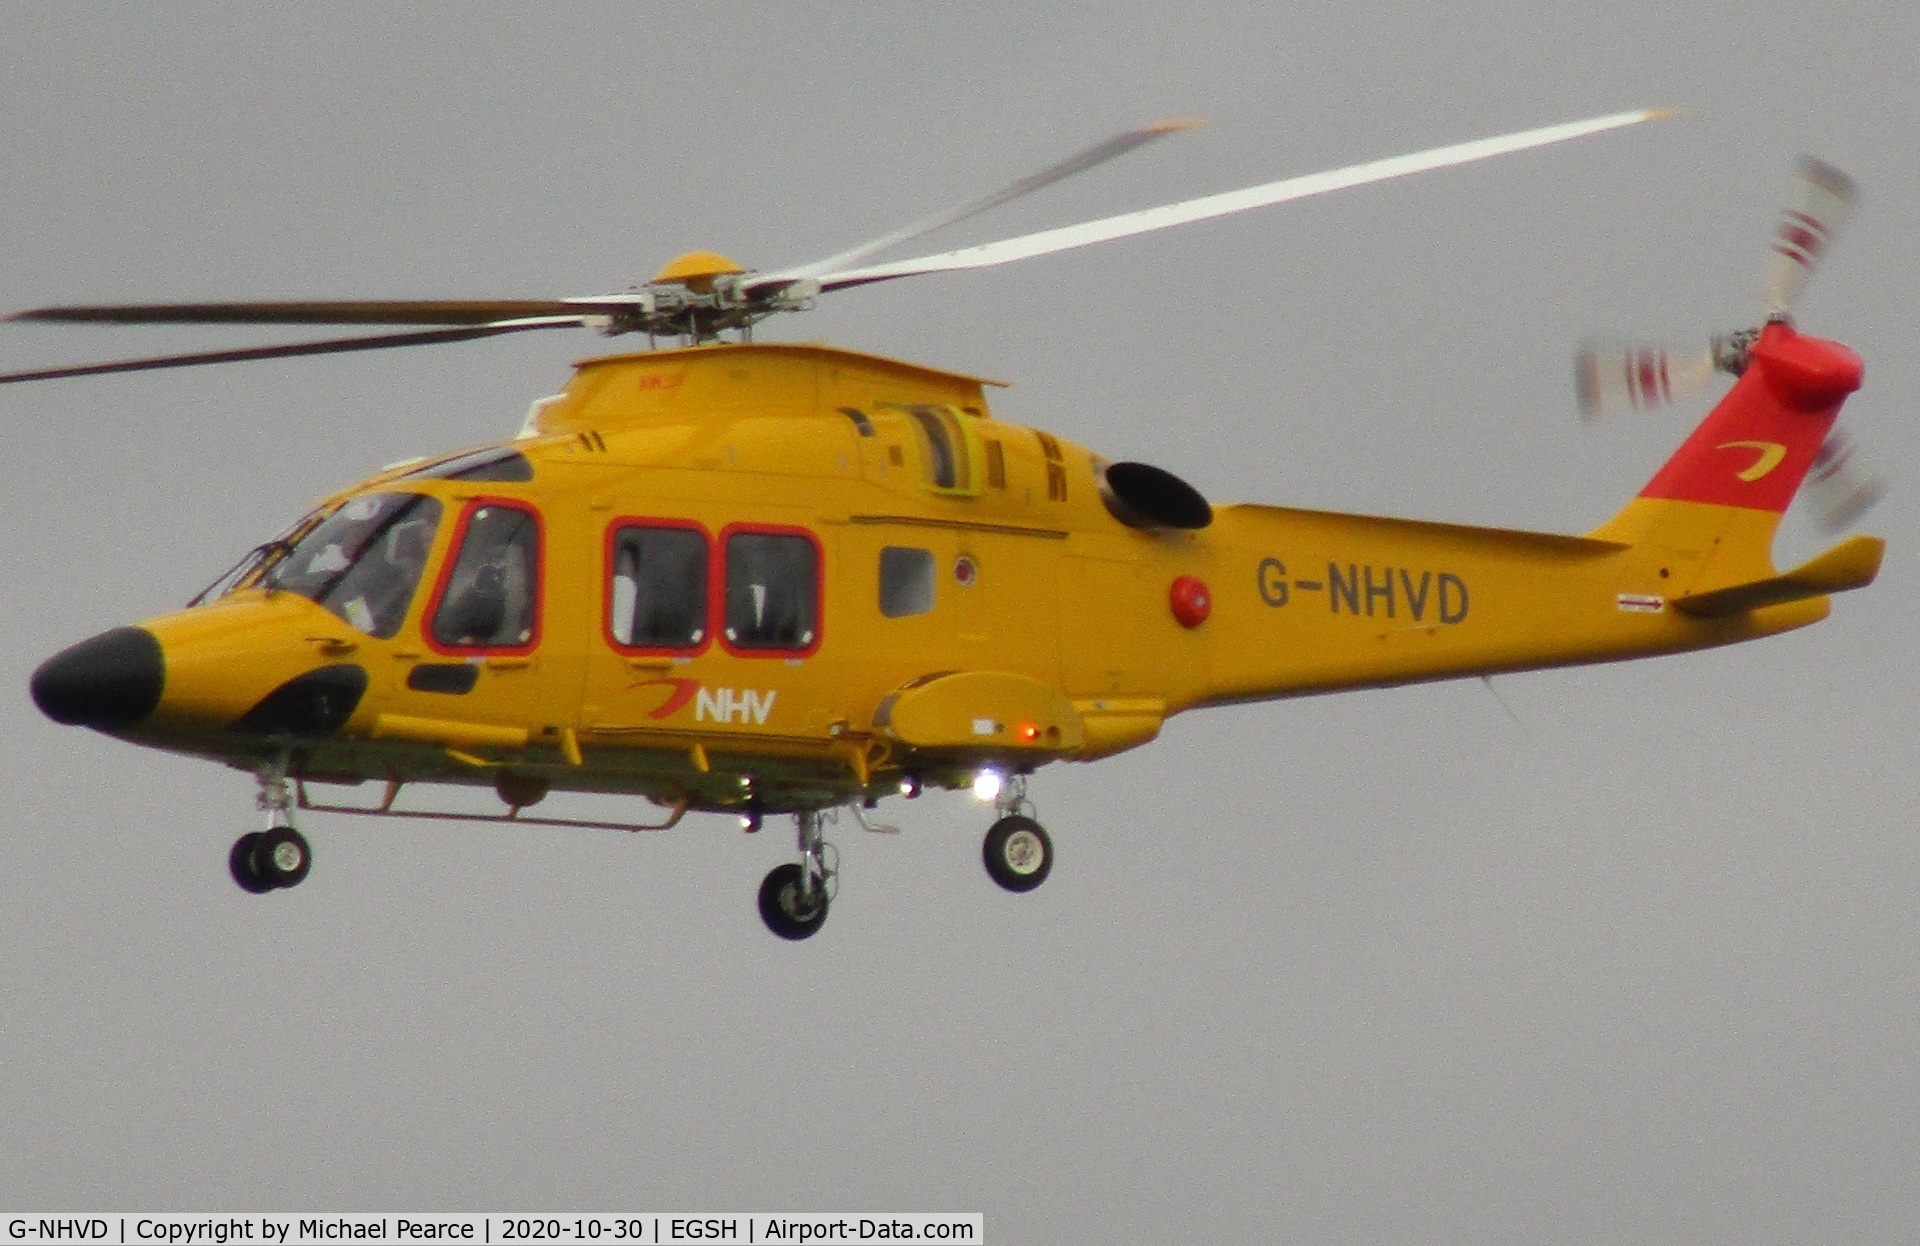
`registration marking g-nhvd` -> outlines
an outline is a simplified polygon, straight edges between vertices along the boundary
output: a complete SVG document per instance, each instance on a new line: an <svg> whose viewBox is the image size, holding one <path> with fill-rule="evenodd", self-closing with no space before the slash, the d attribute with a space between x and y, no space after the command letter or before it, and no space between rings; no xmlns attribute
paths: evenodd
<svg viewBox="0 0 1920 1246"><path fill-rule="evenodd" d="M1313 578L1289 573L1287 564L1276 555L1262 558L1255 571L1255 585L1260 598L1268 607L1279 608L1308 600L1325 600L1329 613L1372 618L1403 619L1452 625L1465 621L1471 609L1471 594L1466 580L1453 572L1433 569L1384 566L1333 559L1315 565Z"/></svg>

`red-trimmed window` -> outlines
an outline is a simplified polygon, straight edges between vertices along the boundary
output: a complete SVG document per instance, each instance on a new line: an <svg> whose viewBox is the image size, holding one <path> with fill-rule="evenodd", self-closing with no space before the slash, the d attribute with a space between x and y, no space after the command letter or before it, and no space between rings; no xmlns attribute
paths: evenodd
<svg viewBox="0 0 1920 1246"><path fill-rule="evenodd" d="M531 652L538 642L542 588L541 525L537 512L523 503L497 498L479 498L468 503L460 518L452 549L436 588L428 616L427 640L436 651L475 654L520 654Z"/></svg>
<svg viewBox="0 0 1920 1246"><path fill-rule="evenodd" d="M822 556L817 538L802 528L738 525L723 530L723 640L728 651L744 655L805 655L816 651L820 642L820 588Z"/></svg>
<svg viewBox="0 0 1920 1246"><path fill-rule="evenodd" d="M710 644L710 542L705 529L689 521L624 518L609 527L607 545L606 635L612 646L624 652L697 652Z"/></svg>

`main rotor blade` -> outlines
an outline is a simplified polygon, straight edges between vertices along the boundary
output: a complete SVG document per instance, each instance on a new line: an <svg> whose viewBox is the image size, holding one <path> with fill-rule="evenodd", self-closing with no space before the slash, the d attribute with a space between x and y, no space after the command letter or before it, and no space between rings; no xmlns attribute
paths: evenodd
<svg viewBox="0 0 1920 1246"><path fill-rule="evenodd" d="M1459 165L1625 127L1671 114L1670 110L1651 109L1627 112L1447 146L1059 228L936 255L826 274L818 278L822 290L839 289L907 276L993 266L1077 248L1436 169Z"/></svg>
<svg viewBox="0 0 1920 1246"><path fill-rule="evenodd" d="M401 300L387 301L226 302L214 303L45 307L18 312L0 318L9 321L72 322L139 324L211 324L215 323L483 325L535 317L578 315L595 300Z"/></svg>
<svg viewBox="0 0 1920 1246"><path fill-rule="evenodd" d="M1774 255L1766 294L1769 314L1780 317L1788 313L1817 267L1823 255L1850 216L1856 193L1854 181L1844 172L1812 156L1804 156L1797 162L1795 188L1790 203L1783 211L1773 246Z"/></svg>
<svg viewBox="0 0 1920 1246"><path fill-rule="evenodd" d="M917 221L899 230L830 257L756 277L746 284L752 290L828 274L856 263L868 257L1015 200L1125 154L1159 138L1198 127L1202 123L1191 119L1162 122L1116 135L1030 176L1026 176L992 193L955 208Z"/></svg>
<svg viewBox="0 0 1920 1246"><path fill-rule="evenodd" d="M147 358L0 374L1 384L243 361L338 353L462 341L530 330L581 326L588 318L575 315L516 319L477 326L318 341Z"/></svg>

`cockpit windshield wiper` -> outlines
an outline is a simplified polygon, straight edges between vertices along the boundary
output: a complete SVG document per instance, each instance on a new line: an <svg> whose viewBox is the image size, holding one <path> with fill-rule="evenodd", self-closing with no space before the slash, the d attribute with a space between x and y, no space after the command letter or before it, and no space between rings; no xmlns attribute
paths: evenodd
<svg viewBox="0 0 1920 1246"><path fill-rule="evenodd" d="M218 599L271 570L300 540L326 517L325 513L317 511L304 516L277 536L249 550L228 570L188 601L187 608L193 608Z"/></svg>
<svg viewBox="0 0 1920 1246"><path fill-rule="evenodd" d="M278 560L293 546L292 537L278 537L255 547L246 553L236 564L187 602L187 608L193 608L222 597L241 585L250 575Z"/></svg>

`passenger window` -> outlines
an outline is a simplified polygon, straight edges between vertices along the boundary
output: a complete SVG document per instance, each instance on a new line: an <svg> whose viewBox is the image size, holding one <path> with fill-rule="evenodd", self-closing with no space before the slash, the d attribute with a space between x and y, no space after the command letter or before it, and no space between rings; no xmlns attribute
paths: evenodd
<svg viewBox="0 0 1920 1246"><path fill-rule="evenodd" d="M613 546L609 609L609 632L618 645L640 648L689 649L699 647L707 637L708 545L705 533L685 527L625 526L616 530Z"/></svg>
<svg viewBox="0 0 1920 1246"><path fill-rule="evenodd" d="M814 541L806 535L748 531L729 534L725 550L725 638L730 646L744 650L805 651L815 646L818 630L819 555Z"/></svg>
<svg viewBox="0 0 1920 1246"><path fill-rule="evenodd" d="M473 503L462 527L456 556L443 580L431 626L431 637L439 646L484 649L528 649L536 642L539 577L539 525L534 513L517 505L498 502Z"/></svg>
<svg viewBox="0 0 1920 1246"><path fill-rule="evenodd" d="M934 556L930 551L914 548L889 546L882 549L879 556L879 606L883 615L891 618L904 617L928 613L934 608L936 576Z"/></svg>

